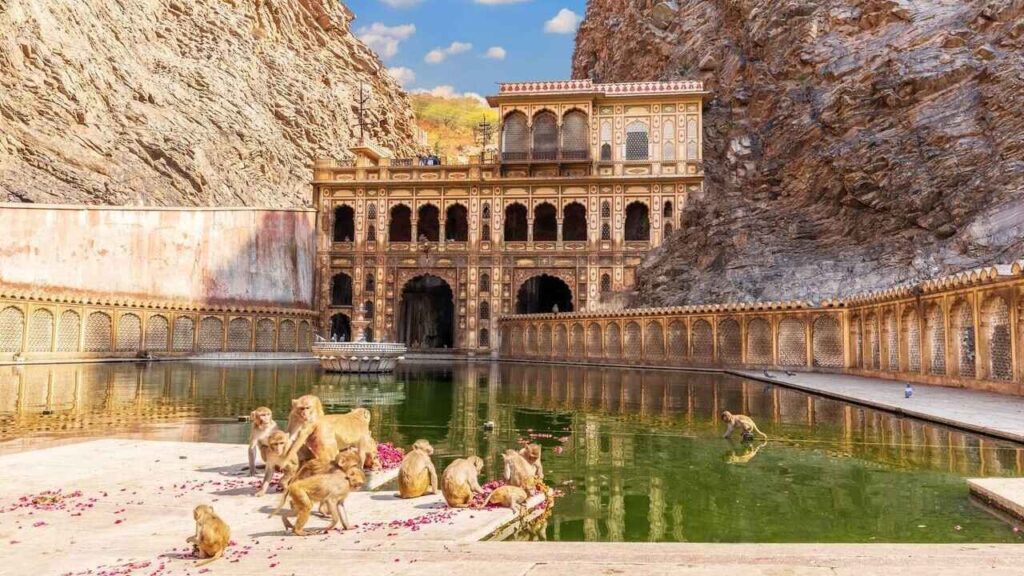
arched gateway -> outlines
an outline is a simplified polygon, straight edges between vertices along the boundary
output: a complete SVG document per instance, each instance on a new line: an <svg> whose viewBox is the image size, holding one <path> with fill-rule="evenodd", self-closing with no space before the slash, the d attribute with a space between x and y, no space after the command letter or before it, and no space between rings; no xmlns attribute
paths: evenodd
<svg viewBox="0 0 1024 576"><path fill-rule="evenodd" d="M412 349L450 349L454 347L454 302L452 289L446 281L434 275L421 275L409 281L403 288L399 312L398 338Z"/></svg>
<svg viewBox="0 0 1024 576"><path fill-rule="evenodd" d="M557 305L557 312L570 312L574 311L573 302L573 295L569 286L561 278L544 274L529 279L522 284L517 293L516 314L551 313Z"/></svg>

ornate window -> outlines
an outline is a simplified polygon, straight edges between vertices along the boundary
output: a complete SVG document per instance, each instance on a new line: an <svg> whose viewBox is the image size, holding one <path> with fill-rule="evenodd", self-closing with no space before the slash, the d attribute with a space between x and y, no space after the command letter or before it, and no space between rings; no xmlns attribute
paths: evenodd
<svg viewBox="0 0 1024 576"><path fill-rule="evenodd" d="M547 111L542 111L535 115L533 121L533 158L540 160L553 160L557 158L558 144L558 131L557 118L554 113Z"/></svg>
<svg viewBox="0 0 1024 576"><path fill-rule="evenodd" d="M371 242L376 242L376 229L374 225L370 224L367 229L366 241Z"/></svg>
<svg viewBox="0 0 1024 576"><path fill-rule="evenodd" d="M695 117L690 117L687 121L686 137L687 139L686 147L687 157L688 160L695 160L699 159L698 142L698 136L697 121Z"/></svg>
<svg viewBox="0 0 1024 576"><path fill-rule="evenodd" d="M600 292L604 293L612 291L611 278L609 274L605 273L606 274L602 274L600 281Z"/></svg>
<svg viewBox="0 0 1024 576"><path fill-rule="evenodd" d="M806 365L806 336L803 322L795 318L785 318L780 322L778 332L779 364L783 366L801 366Z"/></svg>
<svg viewBox="0 0 1024 576"><path fill-rule="evenodd" d="M274 322L270 319L264 318L257 321L256 336L256 351L261 352L270 352L274 351L275 337L275 329Z"/></svg>
<svg viewBox="0 0 1024 576"><path fill-rule="evenodd" d="M610 218L610 203L607 201L603 201L601 205L601 218Z"/></svg>
<svg viewBox="0 0 1024 576"><path fill-rule="evenodd" d="M168 348L169 328L169 322L164 316L156 315L149 318L146 324L145 349L150 350L165 350Z"/></svg>
<svg viewBox="0 0 1024 576"><path fill-rule="evenodd" d="M609 120L603 120L601 124L601 161L612 161L612 122Z"/></svg>
<svg viewBox="0 0 1024 576"><path fill-rule="evenodd" d="M479 345L482 347L489 347L490 345L489 332L486 328L482 328L479 333Z"/></svg>
<svg viewBox="0 0 1024 576"><path fill-rule="evenodd" d="M488 301L481 301L479 309L479 320L490 320L490 309Z"/></svg>
<svg viewBox="0 0 1024 576"><path fill-rule="evenodd" d="M491 216L489 203L484 203L482 207L482 211L481 215L482 219L487 220L489 220Z"/></svg>
<svg viewBox="0 0 1024 576"><path fill-rule="evenodd" d="M371 221L376 219L377 215L376 204L370 203L367 209L367 219Z"/></svg>
<svg viewBox="0 0 1024 576"><path fill-rule="evenodd" d="M296 329L294 321L290 320L283 320L280 325L279 330L279 334L278 351L295 351L296 345Z"/></svg>
<svg viewBox="0 0 1024 576"><path fill-rule="evenodd" d="M565 207L563 213L563 232L562 237L564 241L587 241L587 233L586 208L581 204L576 202L572 202Z"/></svg>
<svg viewBox="0 0 1024 576"><path fill-rule="evenodd" d="M52 348L53 342L54 316L50 311L43 309L37 309L32 314L29 326L28 341L28 350L35 352L50 352Z"/></svg>
<svg viewBox="0 0 1024 576"><path fill-rule="evenodd" d="M1003 298L996 296L988 299L983 305L981 311L981 335L985 342L988 354L983 363L988 379L1008 381L1012 379L1011 346L1009 312L1008 306Z"/></svg>
<svg viewBox="0 0 1024 576"><path fill-rule="evenodd" d="M527 210L525 206L519 203L514 203L506 207L505 213L504 232L504 241L526 241L528 238L528 231Z"/></svg>
<svg viewBox="0 0 1024 576"><path fill-rule="evenodd" d="M250 350L252 335L252 326L250 320L246 318L233 318L228 325L228 351L246 351Z"/></svg>
<svg viewBox="0 0 1024 576"><path fill-rule="evenodd" d="M486 273L481 273L479 280L479 291L483 293L489 293L491 289L490 275Z"/></svg>
<svg viewBox="0 0 1024 576"><path fill-rule="evenodd" d="M506 161L521 161L527 159L529 148L529 134L526 115L517 111L507 115L503 123L501 139L502 159Z"/></svg>
<svg viewBox="0 0 1024 576"><path fill-rule="evenodd" d="M388 234L388 240L391 242L410 242L412 239L411 214L411 209L402 203L393 207L390 212L390 218Z"/></svg>
<svg viewBox="0 0 1024 576"><path fill-rule="evenodd" d="M119 319L117 333L117 351L134 351L138 350L141 344L142 333L141 320L136 314L124 314Z"/></svg>
<svg viewBox="0 0 1024 576"><path fill-rule="evenodd" d="M85 344L84 351L89 352L106 352L111 350L112 340L112 323L110 315L100 312L94 312L87 317L85 332Z"/></svg>
<svg viewBox="0 0 1024 576"><path fill-rule="evenodd" d="M187 317L179 317L174 320L172 342L172 349L179 352L192 350L194 337L194 319ZM219 330L218 332L218 348L219 346Z"/></svg>
<svg viewBox="0 0 1024 576"><path fill-rule="evenodd" d="M646 124L640 121L635 121L626 126L626 152L625 157L627 161L649 160L649 137L648 128Z"/></svg>
<svg viewBox="0 0 1024 576"><path fill-rule="evenodd" d="M364 319L372 319L375 313L373 300L366 300L363 305L363 309Z"/></svg>
<svg viewBox="0 0 1024 576"><path fill-rule="evenodd" d="M76 352L79 348L81 321L79 314L73 311L67 310L62 313L58 333L58 339L57 344L59 352Z"/></svg>
<svg viewBox="0 0 1024 576"><path fill-rule="evenodd" d="M334 220L333 239L336 242L351 242L355 236L354 217L354 210L349 206L343 205L337 207L334 212L335 216Z"/></svg>
<svg viewBox="0 0 1024 576"><path fill-rule="evenodd" d="M352 306L352 278L347 273L338 273L332 278L331 293L331 304L334 306Z"/></svg>
<svg viewBox="0 0 1024 576"><path fill-rule="evenodd" d="M773 363L773 347L771 329L769 322L762 318L753 318L747 324L747 353L746 364L769 365Z"/></svg>
<svg viewBox="0 0 1024 576"><path fill-rule="evenodd" d="M23 333L25 320L24 313L18 308L11 306L3 309L0 313L0 352L20 352L22 345Z"/></svg>
<svg viewBox="0 0 1024 576"><path fill-rule="evenodd" d="M634 202L627 206L625 228L625 239L628 241L645 241L650 239L650 226L649 211L647 206L641 202Z"/></svg>
<svg viewBox="0 0 1024 576"><path fill-rule="evenodd" d="M367 273L365 278L364 289L365 292L371 293L375 292L375 276L371 273Z"/></svg>
<svg viewBox="0 0 1024 576"><path fill-rule="evenodd" d="M674 121L669 119L670 120L665 120L662 126L662 160L672 161L676 159L675 140L675 125Z"/></svg>
<svg viewBox="0 0 1024 576"><path fill-rule="evenodd" d="M468 211L466 207L461 204L453 204L446 210L445 235L445 240L450 241L464 242L468 241Z"/></svg>
<svg viewBox="0 0 1024 576"><path fill-rule="evenodd" d="M538 205L535 209L533 227L533 241L553 241L557 239L557 213L555 207L549 203L545 202Z"/></svg>
<svg viewBox="0 0 1024 576"><path fill-rule="evenodd" d="M665 201L663 205L663 217L671 219L673 215L673 206L671 201Z"/></svg>
<svg viewBox="0 0 1024 576"><path fill-rule="evenodd" d="M820 315L814 321L812 327L812 359L814 367L840 368L843 364L843 353L842 332L839 322L833 315Z"/></svg>
<svg viewBox="0 0 1024 576"><path fill-rule="evenodd" d="M975 377L976 353L974 318L972 307L966 301L961 299L954 305L951 315L952 326L951 343L955 352L955 361L957 362L959 375L965 377Z"/></svg>
<svg viewBox="0 0 1024 576"><path fill-rule="evenodd" d="M564 114L562 132L562 157L571 160L585 160L588 156L588 135L589 129L587 115L579 110L572 110Z"/></svg>
<svg viewBox="0 0 1024 576"><path fill-rule="evenodd" d="M417 229L417 242L424 240L435 242L439 240L440 230L439 215L439 211L438 207L431 204L425 204L419 208L418 212Z"/></svg>
<svg viewBox="0 0 1024 576"><path fill-rule="evenodd" d="M606 241L612 240L611 239L610 225L606 222L602 224L601 231L601 240Z"/></svg>
<svg viewBox="0 0 1024 576"><path fill-rule="evenodd" d="M723 363L730 364L735 364L741 362L741 343L742 341L739 324L735 319L727 318L720 321L718 325L718 360Z"/></svg>

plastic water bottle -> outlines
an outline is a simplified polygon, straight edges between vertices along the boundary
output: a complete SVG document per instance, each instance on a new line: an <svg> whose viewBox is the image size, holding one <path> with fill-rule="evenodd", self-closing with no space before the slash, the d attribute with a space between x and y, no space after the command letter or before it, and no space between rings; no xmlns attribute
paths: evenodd
<svg viewBox="0 0 1024 576"><path fill-rule="evenodd" d="M905 386L905 398L909 399L910 398L912 397L913 393L913 388L911 384L908 382Z"/></svg>

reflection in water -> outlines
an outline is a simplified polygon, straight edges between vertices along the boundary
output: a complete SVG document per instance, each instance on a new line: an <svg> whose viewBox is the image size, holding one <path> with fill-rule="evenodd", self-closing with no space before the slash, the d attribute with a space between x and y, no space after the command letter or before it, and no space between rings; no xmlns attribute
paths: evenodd
<svg viewBox="0 0 1024 576"><path fill-rule="evenodd" d="M407 446L420 437L434 443L441 468L453 458L473 454L483 457L491 478L500 472L500 452L532 433L540 434L548 480L566 491L545 525L516 536L525 539L628 541L902 541L914 542L1018 541L1008 526L968 504L964 476L1021 475L1024 462L1022 447L782 388L715 374L480 363L449 365L407 364L393 376L366 377L322 374L314 363L268 364L162 363L31 366L0 369L0 440L38 436L95 436L122 433L157 423L188 431L181 439L242 443L248 426L235 418L260 405L269 405L283 422L292 398L308 392L319 395L330 412L366 405L373 414L373 432L381 440ZM730 442L719 438L725 427L716 416L724 409L751 415L771 439L768 443ZM494 433L481 429L488 420L497 423Z"/></svg>

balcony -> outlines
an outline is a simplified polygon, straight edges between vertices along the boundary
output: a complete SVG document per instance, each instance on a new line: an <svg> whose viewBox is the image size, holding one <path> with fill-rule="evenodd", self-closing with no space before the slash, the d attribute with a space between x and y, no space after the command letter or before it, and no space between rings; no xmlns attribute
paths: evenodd
<svg viewBox="0 0 1024 576"><path fill-rule="evenodd" d="M501 152L501 162L508 163L552 162L590 162L589 150L534 150L527 152Z"/></svg>

